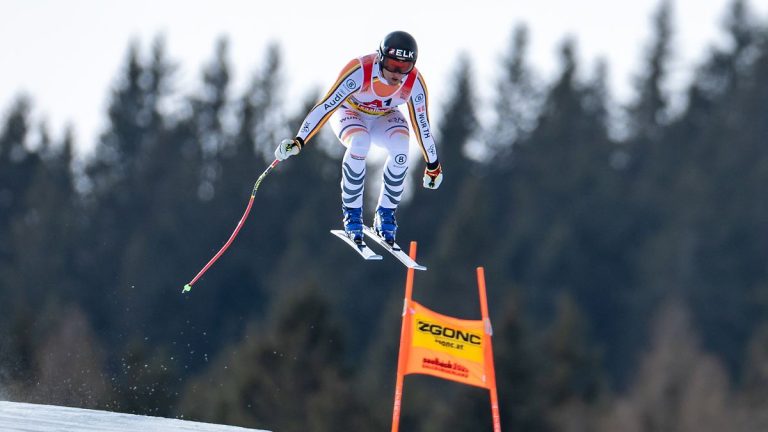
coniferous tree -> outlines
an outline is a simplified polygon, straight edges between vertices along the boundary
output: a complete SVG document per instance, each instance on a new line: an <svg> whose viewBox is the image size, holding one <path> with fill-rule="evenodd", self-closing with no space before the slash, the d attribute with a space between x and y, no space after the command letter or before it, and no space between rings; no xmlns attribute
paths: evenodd
<svg viewBox="0 0 768 432"><path fill-rule="evenodd" d="M87 276L86 283L91 292L84 306L94 314L96 324L108 323L119 329L122 320L109 318L112 313L116 317L137 313L146 313L146 309L138 306L142 294L150 289L139 274L133 272L130 256L127 267L125 251L134 250L128 253L141 253L136 234L141 238L142 232L152 221L152 204L160 201L154 193L153 169L158 162L155 158L165 124L160 109L169 89L166 80L172 69L167 61L163 41L158 39L153 48L151 61L145 63L140 59L138 46L134 43L129 50L124 68L111 95L108 111L109 122L85 168L88 182L88 238L84 239L82 261L87 264L84 272ZM113 300L113 296L126 303L118 307Z"/></svg>
<svg viewBox="0 0 768 432"><path fill-rule="evenodd" d="M568 42L562 48L562 73L549 92L536 128L529 139L515 146L516 171L513 178L513 215L507 215L510 222L503 239L500 258L508 260L507 275L519 279L532 290L531 296L540 319L551 315L553 300L559 292L571 292L578 304L590 314L612 323L624 314L619 312L628 289L621 273L623 257L614 250L621 246L624 229L613 213L621 210L615 203L618 192L614 187L616 174L609 162L615 146L607 136L606 101L598 81L583 85L577 78L577 67L572 43ZM597 339L612 343L621 339L612 333L616 328L597 322L593 327L602 333Z"/></svg>
<svg viewBox="0 0 768 432"><path fill-rule="evenodd" d="M125 182L134 172L143 144L148 138L146 133L149 125L152 110L145 77L149 74L139 58L139 47L135 42L128 50L125 67L112 92L108 110L109 128L102 136L89 163L87 172L95 195L108 196L114 192L114 187L123 186Z"/></svg>
<svg viewBox="0 0 768 432"><path fill-rule="evenodd" d="M636 96L627 109L627 131L629 138L626 144L627 151L619 156L626 169L627 192L630 196L631 222L636 231L636 236L631 239L648 250L649 260L641 264L639 286L645 293L664 292L674 288L668 285L657 286L658 281L654 281L654 274L670 274L669 264L676 262L668 256L670 249L656 250L660 246L653 240L656 233L670 216L669 212L676 198L669 193L683 148L686 139L668 138L669 108L670 96L666 90L666 85L669 78L669 65L672 59L673 29L671 1L661 0L652 18L652 38L644 58L644 66L634 82ZM638 311L639 316L644 316L646 312Z"/></svg>
<svg viewBox="0 0 768 432"><path fill-rule="evenodd" d="M194 117L201 142L201 146L207 155L215 156L223 151L227 145L225 141L224 124L228 106L230 102L229 87L231 76L228 54L228 40L221 38L216 44L214 58L203 70L203 85L198 96L193 96L191 102Z"/></svg>
<svg viewBox="0 0 768 432"><path fill-rule="evenodd" d="M529 31L525 25L519 25L514 29L509 48L502 61L502 69L503 73L496 85L496 93L494 103L494 111L496 119L488 133L488 143L489 151L492 156L501 158L488 162L490 170L505 173L512 167L512 147L514 143L526 139L533 129L540 110L540 94L533 70L528 61Z"/></svg>
<svg viewBox="0 0 768 432"><path fill-rule="evenodd" d="M596 409L604 390L604 379L600 362L599 352L590 339L587 321L580 309L568 294L564 294L558 298L556 320L546 332L543 342L543 372L542 385L549 401L550 409L547 416L552 419L556 430L593 430L596 426Z"/></svg>
<svg viewBox="0 0 768 432"><path fill-rule="evenodd" d="M738 371L743 353L751 332L765 312L765 305L754 301L765 292L766 267L761 264L768 254L765 244L754 235L765 231L768 205L760 186L766 179L764 167L768 161L763 138L766 128L764 121L768 107L764 101L768 58L764 36L760 37L749 20L749 13L742 2L734 2L726 22L726 30L731 42L731 51L714 52L706 67L708 79L717 79L724 87L715 102L713 115L702 127L701 138L684 168L687 174L680 182L680 196L690 200L683 210L691 232L691 262L698 263L689 292L697 322L707 336L704 345L723 354L730 370ZM709 307L712 303L720 305L716 313ZM713 202L717 203L717 211L710 210Z"/></svg>
<svg viewBox="0 0 768 432"><path fill-rule="evenodd" d="M27 190L34 175L38 161L37 156L29 150L28 145L30 125L30 115L31 103L27 97L19 97L13 104L6 117L0 130L0 238L9 239L12 220L24 210L23 201ZM12 254L9 241L0 242L0 266L8 264Z"/></svg>
<svg viewBox="0 0 768 432"><path fill-rule="evenodd" d="M473 74L470 59L464 55L459 58L455 67L456 73L455 89L445 107L445 115L438 124L439 153L440 161L447 166L453 166L456 178L454 182L447 182L447 193L456 192L470 171L467 154L469 142L479 139L475 134L479 129L476 113L475 90L473 86Z"/></svg>
<svg viewBox="0 0 768 432"><path fill-rule="evenodd" d="M671 53L672 33L672 4L667 0L662 0L653 18L653 41L647 55L648 64L635 84L638 95L637 99L629 108L629 116L631 127L630 133L639 138L654 140L658 139L661 127L665 124L669 102L668 97L664 90L668 73L668 65Z"/></svg>
<svg viewBox="0 0 768 432"><path fill-rule="evenodd" d="M178 275L173 264L175 251L184 243L188 232L178 229L179 204L188 200L193 195L185 192L192 175L177 168L184 168L181 143L171 140L170 125L171 121L160 108L170 93L174 67L168 58L163 40L159 37L153 44L150 57L143 65L143 74L140 78L142 109L133 120L138 127L136 139L140 141L131 175L113 189L113 193L122 189L133 199L124 208L121 203L105 199L100 200L103 205L99 210L108 214L120 210L128 214L121 217L120 242L112 251L117 253L117 268L112 280L107 280L118 298L119 310L114 312L125 317L118 320L116 328L127 340L149 332L157 332L165 323L163 299L171 295L171 289L178 286Z"/></svg>
<svg viewBox="0 0 768 432"><path fill-rule="evenodd" d="M525 142L530 136L541 113L542 97L541 85L535 77L535 71L529 63L528 55L529 33L525 26L521 25L515 28L511 44L502 63L503 74L496 85L497 91L494 103L496 119L487 134L491 157L486 160L483 167L486 187L492 189L497 199L492 200L490 212L501 220L517 218L516 209L511 206L512 175L517 165L514 146L518 143Z"/></svg>
<svg viewBox="0 0 768 432"><path fill-rule="evenodd" d="M41 142L38 150L41 160L35 170L20 207L24 211L12 224L8 242L14 250L14 265L8 274L10 286L21 287L12 298L24 302L28 307L39 308L49 296L65 297L70 301L77 300L76 281L76 261L77 241L81 232L77 214L79 210L79 197L76 193L72 168L73 158L73 141L71 129L67 132L62 143L53 146L48 136L47 129L43 127L40 132Z"/></svg>
<svg viewBox="0 0 768 432"><path fill-rule="evenodd" d="M555 406L567 402L572 399L581 399L587 401L594 401L599 394L601 383L596 366L598 362L598 354L594 347L590 346L585 319L575 302L567 294L563 294L558 300L558 307L557 319L549 330L544 341L545 356L551 364L545 382L547 392L552 399Z"/></svg>
<svg viewBox="0 0 768 432"><path fill-rule="evenodd" d="M10 396L22 395L30 381L34 380L34 354L38 341L32 331L35 321L36 312L25 293L28 288L20 281L18 268L20 251L18 242L12 241L16 227L24 222L26 211L25 202L37 174L41 170L39 156L29 150L30 108L32 103L25 97L19 97L10 108L0 128L0 239L0 287L0 327L7 332L0 339L0 384Z"/></svg>

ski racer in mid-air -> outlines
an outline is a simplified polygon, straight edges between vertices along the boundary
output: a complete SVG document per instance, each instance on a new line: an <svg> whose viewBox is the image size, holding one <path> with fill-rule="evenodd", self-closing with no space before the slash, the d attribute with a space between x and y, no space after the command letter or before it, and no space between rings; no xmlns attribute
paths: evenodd
<svg viewBox="0 0 768 432"><path fill-rule="evenodd" d="M371 144L383 147L389 153L384 166L382 185L374 218L373 230L391 246L395 241L397 226L395 213L402 196L408 164L408 155L410 132L406 119L397 107L407 103L411 124L415 129L415 137L421 148L426 164L423 180L424 188L437 189L444 179L429 121L427 89L423 78L415 67L418 51L415 39L406 32L396 31L386 35L381 42L377 52L351 60L342 70L333 86L306 116L295 138L283 140L275 151L275 158L281 161L297 154L328 120L337 137L346 148L342 164L341 194L344 231L357 244L363 244L363 197L366 169L366 160Z"/></svg>

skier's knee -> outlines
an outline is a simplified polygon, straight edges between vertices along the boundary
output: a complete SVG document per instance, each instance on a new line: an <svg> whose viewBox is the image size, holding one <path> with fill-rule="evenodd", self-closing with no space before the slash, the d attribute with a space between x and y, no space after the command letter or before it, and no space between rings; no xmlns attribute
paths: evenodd
<svg viewBox="0 0 768 432"><path fill-rule="evenodd" d="M407 153L409 148L409 136L404 134L395 134L389 139L389 143L388 147L391 155L395 155L396 154Z"/></svg>
<svg viewBox="0 0 768 432"><path fill-rule="evenodd" d="M370 135L366 132L360 132L350 136L348 139L349 151L351 156L355 158L360 158L365 159L369 151L370 147Z"/></svg>

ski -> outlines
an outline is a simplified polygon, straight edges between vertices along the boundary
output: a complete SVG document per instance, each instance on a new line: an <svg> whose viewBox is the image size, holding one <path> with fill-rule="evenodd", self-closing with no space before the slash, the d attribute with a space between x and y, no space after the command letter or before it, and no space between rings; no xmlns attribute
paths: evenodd
<svg viewBox="0 0 768 432"><path fill-rule="evenodd" d="M351 247L362 257L366 260L381 260L384 258L382 256L377 254L368 247L364 242L360 245L356 244L353 240L348 237L344 230L329 230L332 234L338 237Z"/></svg>
<svg viewBox="0 0 768 432"><path fill-rule="evenodd" d="M419 264L410 258L408 254L406 253L395 243L391 246L379 236L375 232L372 228L364 225L363 230L366 235L385 249L396 258L403 263L406 267L415 269L416 270L427 270L427 267Z"/></svg>

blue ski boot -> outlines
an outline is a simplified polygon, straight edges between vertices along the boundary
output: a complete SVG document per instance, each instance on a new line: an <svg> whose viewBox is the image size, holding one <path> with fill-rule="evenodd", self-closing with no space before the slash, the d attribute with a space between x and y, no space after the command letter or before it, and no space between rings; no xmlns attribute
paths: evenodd
<svg viewBox="0 0 768 432"><path fill-rule="evenodd" d="M374 219L374 231L390 245L394 245L395 241L397 227L397 223L395 217L395 209L378 207Z"/></svg>
<svg viewBox="0 0 768 432"><path fill-rule="evenodd" d="M362 244L363 240L363 227L362 208L349 208L342 205L343 215L344 230L349 237L351 239L357 244Z"/></svg>

